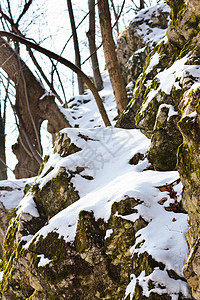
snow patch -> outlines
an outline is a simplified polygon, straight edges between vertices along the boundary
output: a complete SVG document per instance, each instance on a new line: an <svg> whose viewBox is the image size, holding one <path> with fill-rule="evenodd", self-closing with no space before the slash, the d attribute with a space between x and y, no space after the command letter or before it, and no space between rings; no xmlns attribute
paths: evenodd
<svg viewBox="0 0 200 300"><path fill-rule="evenodd" d="M43 267L50 263L52 260L50 260L47 258L45 258L44 254L40 254L42 255L37 255L38 258L40 258L40 260L38 264L38 267Z"/></svg>
<svg viewBox="0 0 200 300"><path fill-rule="evenodd" d="M150 62L146 70L145 71L146 74L150 73L153 69L153 67L159 63L160 57L159 53L155 52L155 53L151 58Z"/></svg>
<svg viewBox="0 0 200 300"><path fill-rule="evenodd" d="M108 229L107 231L106 229L106 234L104 238L105 240L110 237L113 232L113 229Z"/></svg>
<svg viewBox="0 0 200 300"><path fill-rule="evenodd" d="M157 115L159 115L162 108L166 107L167 109L168 107L168 115L167 120L168 122L170 118L175 115L178 115L178 111L175 111L174 106L167 104L161 104L159 107Z"/></svg>

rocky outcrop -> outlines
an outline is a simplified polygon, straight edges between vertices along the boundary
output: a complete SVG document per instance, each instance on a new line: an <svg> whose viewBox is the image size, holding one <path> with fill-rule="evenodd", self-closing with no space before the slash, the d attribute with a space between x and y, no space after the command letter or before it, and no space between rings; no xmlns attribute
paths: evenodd
<svg viewBox="0 0 200 300"><path fill-rule="evenodd" d="M193 85L185 95L183 105L183 115L178 124L183 136L183 144L179 147L178 158L178 165L184 187L183 193L184 205L188 212L190 228L187 233L187 237L190 253L184 268L184 273L189 283L192 288L195 299L199 299L200 295L200 283L199 278L200 274L199 267L199 254L200 248L199 241L200 237L199 226L198 226L200 217L199 196L200 181L199 162L200 153L199 148L200 139L199 134L199 116L200 84L198 83Z"/></svg>
<svg viewBox="0 0 200 300"><path fill-rule="evenodd" d="M139 128L151 141L149 147L149 141L136 130L125 130L117 128L73 129L64 130L59 134L54 146L54 151L44 160L38 176L33 183L26 186L26 196L22 199L9 224L4 241L1 264L0 283L2 299L92 299L133 299L137 300L154 299L192 299L191 291L186 282L190 285L195 299L200 299L200 277L199 262L200 244L199 229L200 135L200 111L199 107L200 93L200 81L199 12L198 1L169 1L172 20L167 32L167 36L158 44L150 42L150 36L160 26L166 28L168 20L168 10L164 4L160 6L164 11L161 17L160 8L150 10L153 23L147 17L144 26L149 28L149 38L146 48L142 50L141 60L145 59L143 71L134 65L130 72L131 58L133 63L140 52L135 48L135 39L139 38L138 47L145 47L146 41L140 29L142 24L141 14L151 15L147 12L143 11L123 34L118 45L118 55L123 65L129 66L123 70L128 82L140 74L136 82L132 100L118 122L118 126L129 128ZM182 267L187 255L187 246L185 242L185 232L187 228L187 210L189 217L189 228L187 235L189 255L182 274ZM156 172L177 169L177 156L181 183L177 172ZM152 171L158 183L153 185L149 179ZM123 172L118 174L119 161L123 168ZM175 243L180 244L179 252L174 248ZM125 43L124 57L120 48ZM139 193L142 183L145 191ZM181 187L183 183L183 190L181 199Z"/></svg>
<svg viewBox="0 0 200 300"><path fill-rule="evenodd" d="M16 216L16 207L19 203L21 199L24 195L24 187L26 183L29 180L16 180L12 182L12 183L8 181L1 181L0 184L0 258L2 258L3 252L3 244L7 230L9 223L9 222L12 218L12 217ZM30 178L29 182L33 181Z"/></svg>
<svg viewBox="0 0 200 300"><path fill-rule="evenodd" d="M189 8L187 8L184 1L178 3L169 1L172 7L172 21L168 29L166 38L154 48L145 61L143 72L136 81L133 97L128 106L125 112L118 121L117 126L125 128L140 128L145 135L151 139L151 144L148 157L153 166L157 170L171 170L176 169L176 164L177 160L176 156L177 150L182 141L182 136L176 124L181 117L182 111L181 104L184 94L197 79L198 81L199 76L195 70L198 69L199 58L198 57L198 45L199 19Z"/></svg>
<svg viewBox="0 0 200 300"><path fill-rule="evenodd" d="M117 44L117 54L120 64L124 79L127 84L131 82L135 82L138 77L141 73L147 56L154 48L158 42L164 38L168 26L169 20L169 7L163 3L155 6L149 9L143 10L137 14L135 18L131 22L129 26L124 30L118 39Z"/></svg>
<svg viewBox="0 0 200 300"><path fill-rule="evenodd" d="M189 222L190 228L187 234L190 254L184 268L184 273L193 290L193 295L196 299L200 299L199 242L199 184L200 180L199 163L199 158L200 154L199 149L199 129L200 67L200 49L199 45L200 39L200 26L199 1L174 1L168 0L167 2L171 9L171 16L172 20L169 26L166 39L155 47L146 60L142 75L138 78L132 99L125 113L118 122L118 126L135 128L140 128L151 140L148 157L154 168L158 170L173 170L177 165L177 151L178 153L178 167L183 185L183 204L189 215Z"/></svg>
<svg viewBox="0 0 200 300"><path fill-rule="evenodd" d="M149 144L147 139L137 131L127 131L115 128L98 128L93 130L73 129L68 129L60 133L54 147L54 151L46 159L40 170L40 174L31 185L26 186L27 193L16 210L16 215L11 219L4 242L4 249L1 263L2 279L0 284L2 299L8 300L17 299L87 299L172 299L177 296L180 300L191 299L190 289L186 283L180 268L181 263L174 257L174 264L167 260L175 250L173 244L158 240L160 233L154 224L160 224L160 229L167 233L167 239L174 240L177 234L176 230L166 231L166 219L173 228L181 224L183 231L187 225L185 212L182 208L180 193L180 180L174 180L178 173L160 175L156 186L152 186L148 179L146 152ZM104 166L104 177L109 171L110 167L114 168L119 159L132 173L136 172L141 178L139 185L143 182L148 186L146 194L138 193L137 187L129 189L132 178L129 171L124 179L124 173L120 180L121 185L113 183L117 174L113 174L113 179L105 179L108 183L107 187L101 186L102 178L96 177L97 167L102 155L105 165L101 166L100 175ZM178 233L182 254L186 258L184 234ZM83 194L83 184L81 189L79 185L80 181L90 186L91 192ZM109 148L113 141L120 143L123 147ZM137 150L134 155L128 156L134 146ZM153 241L148 236L148 231L154 236ZM114 186L116 195L113 195L111 182ZM98 188L91 190L96 181ZM171 184L159 185L170 180ZM87 160L83 160L90 151ZM164 222L160 221L160 213Z"/></svg>

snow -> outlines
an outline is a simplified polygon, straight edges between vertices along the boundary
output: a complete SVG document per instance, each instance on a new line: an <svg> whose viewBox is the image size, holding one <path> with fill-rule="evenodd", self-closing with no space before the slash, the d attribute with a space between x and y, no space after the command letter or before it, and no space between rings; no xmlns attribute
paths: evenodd
<svg viewBox="0 0 200 300"><path fill-rule="evenodd" d="M165 69L157 74L155 78L159 79L159 85L157 89L151 89L148 94L147 100L145 102L142 106L141 110L141 113L146 109L148 105L152 100L153 98L157 97L157 101L159 101L160 97L159 96L159 92L163 92L169 96L173 87L176 89L181 89L180 85L184 76L185 72L189 75L197 79L195 80L200 80L200 69L198 66L194 65L187 65L187 62L190 55L190 53L180 59L177 59L171 67ZM151 71L154 65L158 63L159 56L157 55L155 56L156 52L152 58L150 62L150 66L147 68L147 72ZM149 80L146 84L146 87L149 87L151 83Z"/></svg>
<svg viewBox="0 0 200 300"><path fill-rule="evenodd" d="M16 208L18 208L17 213L20 214L23 212L23 213L28 214L34 217L39 217L39 215L38 211L36 207L36 205L33 199L34 198L32 194L28 193L27 193L24 198L20 201L19 206Z"/></svg>
<svg viewBox="0 0 200 300"><path fill-rule="evenodd" d="M42 253L41 255L37 255L38 258L40 258L40 260L38 264L38 267L43 267L50 263L52 261L47 258L46 259Z"/></svg>
<svg viewBox="0 0 200 300"><path fill-rule="evenodd" d="M113 232L113 229L108 229L106 232L106 234L104 238L105 240L110 237Z"/></svg>
<svg viewBox="0 0 200 300"><path fill-rule="evenodd" d="M153 69L153 67L159 63L160 56L159 53L155 52L155 53L151 58L150 62L146 70L145 71L146 74L150 73Z"/></svg>
<svg viewBox="0 0 200 300"><path fill-rule="evenodd" d="M150 8L141 10L136 16L131 23L136 22L142 22L142 23L137 30L138 35L143 36L145 42L147 42L153 45L157 44L161 40L165 37L166 31L166 29L162 29L155 26L156 27L150 27L150 22L152 14L153 15L155 19L160 13L160 11L166 12L170 13L170 9L169 6L167 6L165 2L162 2L158 5L153 6Z"/></svg>
<svg viewBox="0 0 200 300"><path fill-rule="evenodd" d="M87 90L84 95L75 96L70 100L69 105L69 109L65 110L65 109L60 108L62 112L66 115L66 117L72 127L90 128L91 127L103 126L103 122L99 112L94 98L91 92ZM112 90L107 70L102 73L103 84L104 88L99 93L103 101L104 105L112 124L116 124L112 120L117 116L116 105L113 93L111 92Z"/></svg>
<svg viewBox="0 0 200 300"><path fill-rule="evenodd" d="M12 180L4 180L0 181L0 203L1 207L7 210L10 210L16 207L24 196L24 188L26 184L30 184L33 182L33 178L29 179Z"/></svg>
<svg viewBox="0 0 200 300"><path fill-rule="evenodd" d="M135 288L136 282L136 276L133 274L132 273L130 277L131 279L131 280L126 289L125 296L124 300L125 299L129 296L130 298L130 300L134 299L133 298Z"/></svg>
<svg viewBox="0 0 200 300"><path fill-rule="evenodd" d="M165 269L163 271L156 267L152 273L148 276L145 276L145 271L142 271L140 275L137 277L133 274L130 275L131 280L128 286L127 287L124 300L129 296L130 296L130 300L132 300L134 294L136 283L143 287L143 295L147 297L148 298L150 294L151 291L160 295L167 293L171 294L171 299L174 300L178 300L179 296L180 295L178 295L181 291L183 295L187 295L187 284L182 282L179 280L174 280L169 277ZM149 280L153 280L152 281L157 283L155 288L150 289L149 291ZM165 287L167 282L168 287L171 287L168 289L160 288L160 287L161 286ZM160 286L159 287L158 284L159 283Z"/></svg>
<svg viewBox="0 0 200 300"><path fill-rule="evenodd" d="M62 132L67 134L71 141L82 150L69 156L62 158L57 154L52 154L42 173L35 182L39 184L41 188L47 181L56 175L60 167L66 167L66 169L75 170L77 166L85 167L83 174L93 176L94 179L89 181L78 174L73 178L73 184L78 191L81 199L74 203L51 218L48 223L35 234L23 247L27 249L32 242L36 242L40 236L46 237L50 231L57 232L60 238L63 237L66 242L73 242L75 238L77 225L80 211L83 210L93 212L96 220L100 218L107 222L111 214L111 207L114 202L118 202L129 197L139 199L141 203L134 208L138 211L125 217L116 212L116 217L126 219L133 222L141 216L149 224L137 232L135 244L130 249L132 254L136 253L141 254L146 251L157 261L165 264L165 268L163 271L154 269L153 273L146 277L144 273L137 279L144 288L144 294L147 296L150 292L148 289L148 285L144 283L151 279L156 281L157 287L153 290L160 294L167 291L159 288L159 286L165 284L168 293L172 295L173 299L176 299L176 294L181 291L188 297L186 284L181 281L173 280L168 276L167 271L173 269L179 276L183 276L182 271L183 265L187 258L188 250L185 237L185 233L188 228L187 219L187 215L165 210L173 201L170 197L167 192L161 192L158 187L176 181L179 177L178 172L174 171L169 172L143 171L148 165L147 158L135 165L131 165L128 163L135 153L146 153L150 142L138 129L128 130L111 127L108 128L97 128L87 129L71 128L62 130ZM177 198L180 202L182 186L181 182L173 187L177 194ZM133 275L132 280L127 288L127 294L133 287L136 279ZM105 239L109 238L112 234L112 230L108 229L105 235ZM165 196L167 200L162 206L157 202ZM50 166L54 166L54 169L44 177L45 172ZM80 137L80 133L88 139L86 140ZM30 200L27 196L22 200L22 205L26 199ZM140 242L140 247L137 246ZM32 213L32 207L30 213Z"/></svg>
<svg viewBox="0 0 200 300"><path fill-rule="evenodd" d="M188 55L186 55L186 56L178 60L169 68L159 73L158 73L156 77L159 79L160 83L160 85L159 89L169 95L173 86L174 85L177 78L179 79L182 77L183 73L183 71L187 69L190 70L193 68L190 66L185 66L185 62L186 63L188 59Z"/></svg>
<svg viewBox="0 0 200 300"><path fill-rule="evenodd" d="M3 270L1 273L0 271L0 281L2 281L3 277L3 272L4 274Z"/></svg>
<svg viewBox="0 0 200 300"><path fill-rule="evenodd" d="M198 89L200 89L200 81L197 82L195 82L187 92L186 92L184 104L186 105L184 109L183 116L184 117L188 116L192 119L193 117L194 121L197 115L197 112L195 111L191 112L190 102L188 102L188 97L193 90L194 92ZM199 76L200 78L200 75Z"/></svg>
<svg viewBox="0 0 200 300"><path fill-rule="evenodd" d="M148 252L156 261L161 262L165 265L164 271L154 267L153 272L147 276L143 270L138 277L132 273L124 297L133 299L134 291L136 283L142 286L144 295L149 298L150 292L155 292L161 295L165 293L169 294L173 300L177 300L180 291L186 298L190 298L187 284L183 281L170 278L167 271L174 270L179 276L183 276L182 269L188 254L188 249L185 236L188 226L186 214L166 210L174 201L167 191L163 192L158 187L177 181L179 175L177 171L163 172L145 170L149 165L146 155L151 142L137 129L122 129L114 127L117 111L107 71L103 71L104 88L100 93L112 124L113 125L105 129L92 94L88 91L83 95L79 95L72 98L68 109L58 108L64 113L72 128L65 128L60 132L66 134L72 142L82 150L66 157L62 157L52 149L49 150L49 158L41 174L36 178L31 179L33 184L39 185L39 188L43 188L47 182L56 176L61 168L66 168L66 172L75 171L77 167L82 167L83 171L72 178L72 182L79 195L80 199L55 215L33 236L29 234L21 239L24 248L28 249L31 243L37 242L40 237L44 238L51 232L58 233L59 238L63 237L66 242L73 243L75 238L77 225L80 211L85 210L94 214L95 220L102 219L107 223L111 215L112 204L130 197L139 200L134 213L123 216L116 212L115 217L124 219L134 222L141 217L149 224L137 232L135 242L130 248L130 253L139 255ZM34 217L40 217L35 203L33 194L29 191L24 197L23 188L28 180L8 182L14 188L13 192L1 191L0 203L7 209L17 207L17 214L27 214ZM157 77L160 82L158 89L150 91L148 99L143 108L157 95L160 90L169 95L173 86L180 88L176 80L182 78L183 70L198 77L199 73L198 67L186 65L188 56L176 61L173 66L158 73ZM146 72L150 72L159 61L160 55L156 52L152 58ZM144 154L144 159L139 161L137 165L132 165L128 162L137 153ZM177 183L173 187L177 197L177 202L181 201L182 183ZM146 37L155 41L163 33L156 28ZM40 253L38 267L43 267L52 261ZM159 108L165 107L169 108L168 119L177 113L171 105L162 104ZM113 229L107 229L104 240L112 237ZM147 16L151 11L142 10L138 19ZM155 287L150 290L148 285L149 279L155 283ZM141 26L140 34L145 34L147 27ZM163 197L167 198L163 205L158 203ZM164 3L160 4L165 11L169 9ZM151 9L157 14L159 13L155 7ZM86 176L90 176L92 180L86 180ZM50 167L54 168L46 174ZM19 186L21 190L17 190L16 186ZM5 183L1 182L0 187Z"/></svg>
<svg viewBox="0 0 200 300"><path fill-rule="evenodd" d="M157 114L158 116L162 108L166 107L167 109L168 107L168 115L167 120L168 122L170 118L175 115L178 115L178 111L175 111L174 107L173 105L165 104L161 104L159 107Z"/></svg>

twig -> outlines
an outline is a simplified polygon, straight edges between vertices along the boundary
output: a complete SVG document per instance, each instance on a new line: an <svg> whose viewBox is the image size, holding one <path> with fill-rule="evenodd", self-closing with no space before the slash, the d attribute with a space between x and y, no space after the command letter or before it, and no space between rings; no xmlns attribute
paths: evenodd
<svg viewBox="0 0 200 300"><path fill-rule="evenodd" d="M13 175L14 173L14 171L3 161L4 160L0 158L1 163L7 168L11 171L12 171Z"/></svg>
<svg viewBox="0 0 200 300"><path fill-rule="evenodd" d="M22 13L20 14L16 22L16 25L18 25L20 20L21 20L21 18L25 15L29 8L32 3L32 0L29 0L28 3L25 3Z"/></svg>

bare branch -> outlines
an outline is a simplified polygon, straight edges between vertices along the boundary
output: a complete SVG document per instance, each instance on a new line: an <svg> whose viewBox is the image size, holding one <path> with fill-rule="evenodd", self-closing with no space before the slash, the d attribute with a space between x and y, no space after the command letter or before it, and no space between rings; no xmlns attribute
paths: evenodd
<svg viewBox="0 0 200 300"><path fill-rule="evenodd" d="M87 17L94 8L98 3L99 0L98 0L96 4L91 8L92 9L88 11L88 12L79 23L75 28L74 30L77 30L79 27ZM74 34L73 30L72 33L66 42L60 54L61 57L67 45L73 36L73 32Z"/></svg>
<svg viewBox="0 0 200 300"><path fill-rule="evenodd" d="M72 70L83 79L92 93L95 99L100 113L104 122L105 126L111 126L111 124L109 120L105 109L103 103L95 86L85 73L81 70L75 65L66 59L49 50L48 50L21 37L12 33L1 31L0 32L0 36L4 36L17 41L24 44L29 47L34 49L44 54L49 57L58 61L68 67Z"/></svg>
<svg viewBox="0 0 200 300"><path fill-rule="evenodd" d="M32 3L32 0L30 0L26 3L25 3L22 13L20 14L16 22L17 27L19 23L19 22L24 15L25 15L29 8Z"/></svg>
<svg viewBox="0 0 200 300"><path fill-rule="evenodd" d="M12 171L13 175L14 174L13 170L0 158L1 163L7 168L11 171Z"/></svg>
<svg viewBox="0 0 200 300"><path fill-rule="evenodd" d="M29 54L33 62L37 68L42 77L45 81L46 82L50 89L59 101L62 105L63 103L63 102L61 98L52 85L44 73L42 69L38 63L34 55L32 50L30 49L28 49Z"/></svg>
<svg viewBox="0 0 200 300"><path fill-rule="evenodd" d="M52 92L57 98L62 105L63 103L63 102L61 98L52 85L44 73L33 53L31 49L29 48L27 48L27 52L28 51L31 58L34 64L38 70L40 74L46 83L49 87ZM1 13L3 18L9 22L12 28L13 32L22 37L25 38L25 37L18 28L16 24L13 23L12 19L10 19L2 10L0 5L0 13ZM65 95L64 96L65 98Z"/></svg>

